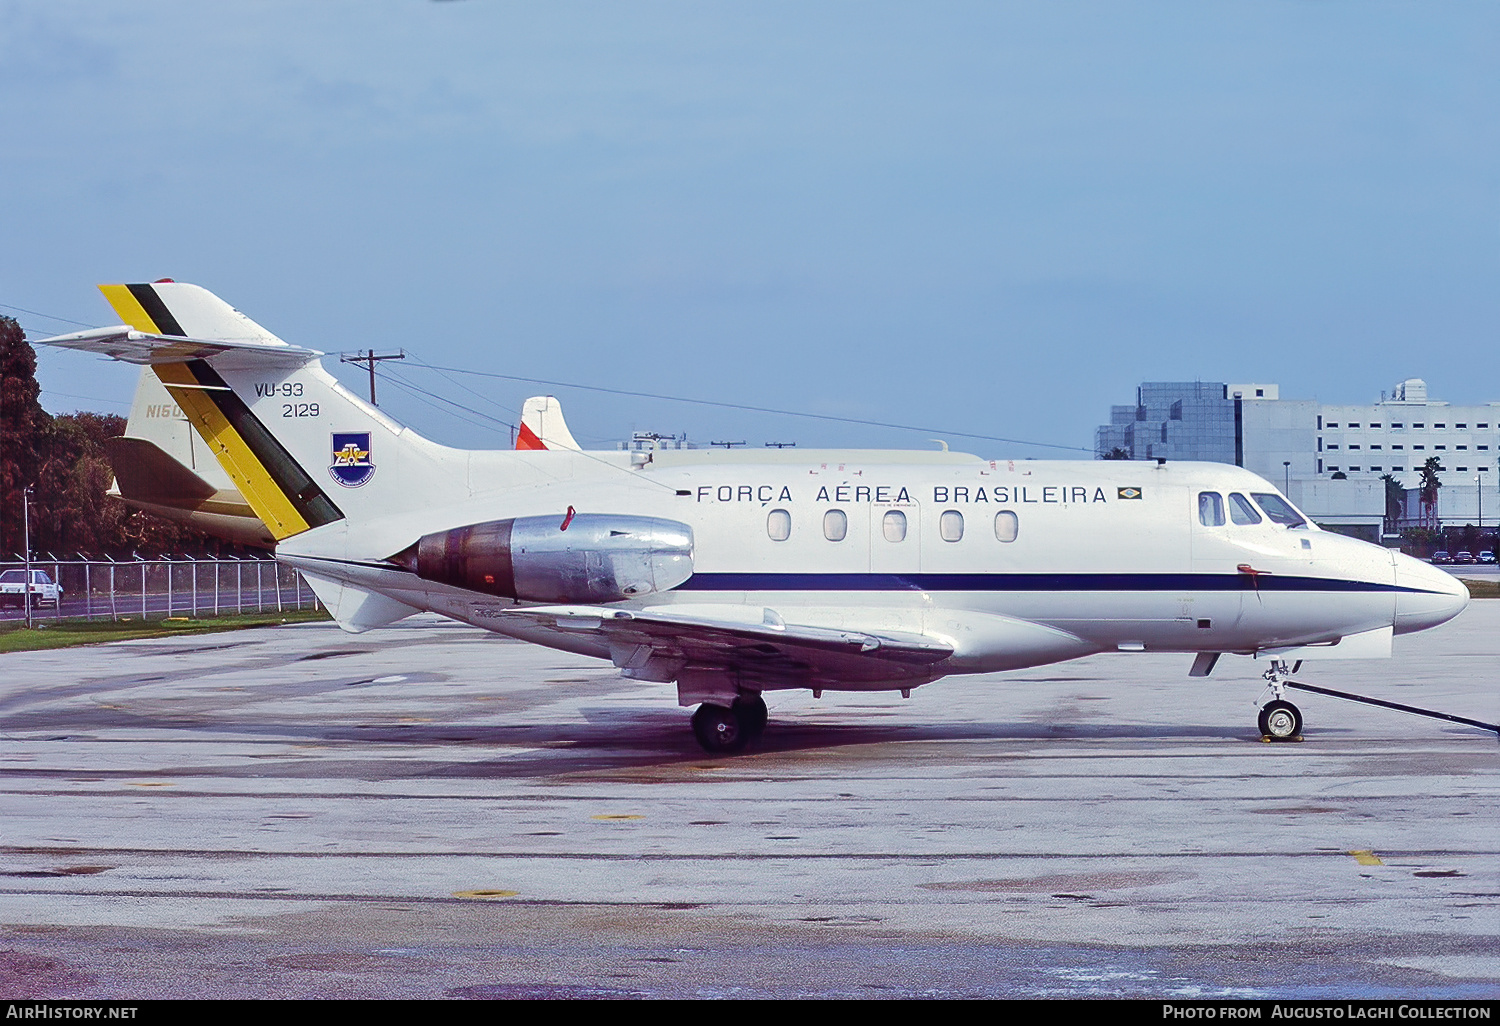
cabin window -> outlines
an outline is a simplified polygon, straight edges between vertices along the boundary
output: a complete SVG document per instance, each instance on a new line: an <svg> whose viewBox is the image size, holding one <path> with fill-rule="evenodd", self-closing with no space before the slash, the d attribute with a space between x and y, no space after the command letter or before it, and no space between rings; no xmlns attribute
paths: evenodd
<svg viewBox="0 0 1500 1026"><path fill-rule="evenodd" d="M1274 493L1251 493L1253 497L1260 507L1273 522L1290 527L1306 527L1306 521L1285 499Z"/></svg>
<svg viewBox="0 0 1500 1026"><path fill-rule="evenodd" d="M1018 518L1015 512L1006 510L996 513L994 526L997 539L1001 542L1007 543L1014 542L1018 536Z"/></svg>
<svg viewBox="0 0 1500 1026"><path fill-rule="evenodd" d="M771 540L779 542L788 540L791 532L791 516L788 510L781 509L771 510L768 515L767 524L767 532Z"/></svg>
<svg viewBox="0 0 1500 1026"><path fill-rule="evenodd" d="M1224 525L1225 519L1223 500L1220 494L1215 492L1201 492L1198 498L1199 518L1202 525L1211 527Z"/></svg>
<svg viewBox="0 0 1500 1026"><path fill-rule="evenodd" d="M1260 523L1262 519L1260 514L1243 494L1237 493L1231 493L1229 497L1230 503L1230 516L1233 523L1237 525L1251 525Z"/></svg>
<svg viewBox="0 0 1500 1026"><path fill-rule="evenodd" d="M826 512L823 519L823 528L826 540L835 542L844 540L847 534L847 516L843 510L833 509Z"/></svg>
<svg viewBox="0 0 1500 1026"><path fill-rule="evenodd" d="M882 522L883 535L886 541L895 543L903 541L906 537L907 521L904 512L892 510L885 513Z"/></svg>
<svg viewBox="0 0 1500 1026"><path fill-rule="evenodd" d="M949 542L957 542L963 538L964 525L962 513L956 510L949 510L942 513L940 518L939 531L942 540Z"/></svg>

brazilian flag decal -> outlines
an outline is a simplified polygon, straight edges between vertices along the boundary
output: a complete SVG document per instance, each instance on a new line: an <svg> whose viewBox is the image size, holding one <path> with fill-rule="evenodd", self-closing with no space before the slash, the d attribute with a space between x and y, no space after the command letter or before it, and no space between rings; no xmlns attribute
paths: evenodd
<svg viewBox="0 0 1500 1026"><path fill-rule="evenodd" d="M1120 499L1138 500L1143 497L1142 489L1137 487L1125 487L1118 487L1116 496Z"/></svg>

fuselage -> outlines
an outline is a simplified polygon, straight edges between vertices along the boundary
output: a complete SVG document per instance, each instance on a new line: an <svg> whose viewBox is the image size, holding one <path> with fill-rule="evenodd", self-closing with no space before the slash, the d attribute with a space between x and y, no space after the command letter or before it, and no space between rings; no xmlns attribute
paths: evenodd
<svg viewBox="0 0 1500 1026"><path fill-rule="evenodd" d="M659 518L688 525L693 537L692 577L672 589L619 602L620 609L766 609L790 623L838 629L918 633L946 641L954 653L934 666L884 680L848 680L847 687L899 686L911 677L1010 669L1115 649L1260 654L1304 646L1330 646L1348 637L1421 629L1455 616L1468 599L1460 581L1417 560L1309 525L1264 478L1223 464L1086 461L989 461L959 453L841 452L733 453L659 452L644 466L632 466L629 453L496 453L505 463L530 460L552 483L485 489L482 468L471 464L473 496L445 507L410 510L330 541L367 569L353 571L361 582L416 606L544 644L608 658L608 646L592 638L511 621L509 600L383 571L378 564L422 534L503 517L561 515L568 509ZM324 528L284 543L282 556L315 555Z"/></svg>

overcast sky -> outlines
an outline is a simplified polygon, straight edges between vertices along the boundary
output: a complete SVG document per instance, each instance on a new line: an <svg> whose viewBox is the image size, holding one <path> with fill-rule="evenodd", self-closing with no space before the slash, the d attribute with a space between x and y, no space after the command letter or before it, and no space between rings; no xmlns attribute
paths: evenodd
<svg viewBox="0 0 1500 1026"><path fill-rule="evenodd" d="M1438 399L1500 402L1496 338L1500 272L1500 4L1481 2L808 2L268 2L0 0L0 304L36 337L117 320L93 285L168 277L204 285L289 341L329 351L402 348L428 364L913 425L903 432L435 373L409 362L394 371L411 383L503 420L531 393L557 393L580 440L606 445L638 428L760 443L925 446L935 432L986 457L1088 454L962 437L957 431L1090 449L1094 427L1143 380L1276 381L1284 396L1367 402L1405 376L1424 376ZM136 371L76 354L39 354L46 408L125 411ZM472 413L452 418L389 383L381 405L440 441L468 447L505 446L508 433Z"/></svg>

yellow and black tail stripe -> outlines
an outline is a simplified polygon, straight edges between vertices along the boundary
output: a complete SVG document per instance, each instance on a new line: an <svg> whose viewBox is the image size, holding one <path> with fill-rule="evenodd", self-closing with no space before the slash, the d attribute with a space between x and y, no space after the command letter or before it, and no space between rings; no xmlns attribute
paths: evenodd
<svg viewBox="0 0 1500 1026"><path fill-rule="evenodd" d="M152 334L181 336L186 338L186 333L150 284L112 284L99 286L101 292L125 323L136 330Z"/></svg>
<svg viewBox="0 0 1500 1026"><path fill-rule="evenodd" d="M342 513L296 461L204 360L154 365L154 371L195 426L254 511L277 541L344 518Z"/></svg>

